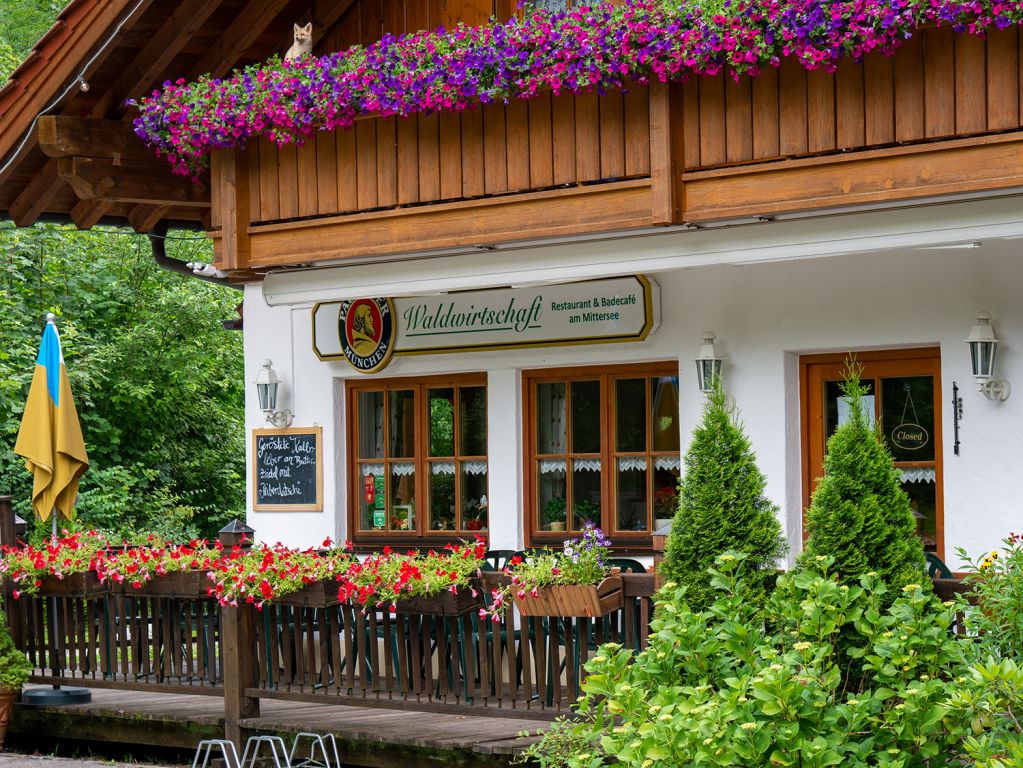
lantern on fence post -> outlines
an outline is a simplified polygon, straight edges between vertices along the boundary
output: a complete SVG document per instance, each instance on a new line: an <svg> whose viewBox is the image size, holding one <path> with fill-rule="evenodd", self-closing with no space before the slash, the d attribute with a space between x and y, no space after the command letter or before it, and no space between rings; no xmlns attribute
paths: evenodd
<svg viewBox="0 0 1023 768"><path fill-rule="evenodd" d="M234 519L218 531L218 540L227 548L236 546L244 548L251 547L255 530L236 518Z"/></svg>

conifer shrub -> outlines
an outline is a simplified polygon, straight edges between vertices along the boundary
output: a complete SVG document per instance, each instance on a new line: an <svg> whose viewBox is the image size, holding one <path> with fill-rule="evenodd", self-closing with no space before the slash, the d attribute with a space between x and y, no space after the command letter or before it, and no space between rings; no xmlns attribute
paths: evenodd
<svg viewBox="0 0 1023 768"><path fill-rule="evenodd" d="M844 583L856 583L865 573L875 573L889 588L889 594L897 594L904 585L919 583L926 572L925 558L908 498L901 487L899 473L879 431L871 426L864 412L863 397L866 391L859 378L862 366L850 361L842 388L843 394L850 406L850 417L828 440L823 475L813 495L807 518L809 534L799 566L812 568L815 562L827 557L834 561L833 569Z"/></svg>
<svg viewBox="0 0 1023 768"><path fill-rule="evenodd" d="M702 610L714 600L709 571L716 557L726 551L735 550L746 554L748 599L762 603L778 559L787 551L777 514L777 507L765 495L765 477L759 470L748 438L729 405L719 381L706 400L701 424L695 431L685 459L685 472L679 486L679 503L661 566L665 579L686 587L687 601L694 610Z"/></svg>

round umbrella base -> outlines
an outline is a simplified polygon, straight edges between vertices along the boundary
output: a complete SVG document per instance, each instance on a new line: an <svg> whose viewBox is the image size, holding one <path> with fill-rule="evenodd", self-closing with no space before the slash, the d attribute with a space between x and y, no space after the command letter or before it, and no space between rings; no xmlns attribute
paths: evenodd
<svg viewBox="0 0 1023 768"><path fill-rule="evenodd" d="M59 687L57 688L37 688L22 692L22 706L61 706L88 703L92 700L90 689L78 687Z"/></svg>

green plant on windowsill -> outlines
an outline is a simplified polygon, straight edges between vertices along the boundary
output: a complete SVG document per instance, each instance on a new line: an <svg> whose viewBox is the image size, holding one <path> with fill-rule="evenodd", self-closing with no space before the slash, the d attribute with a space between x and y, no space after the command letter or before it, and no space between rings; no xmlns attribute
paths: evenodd
<svg viewBox="0 0 1023 768"><path fill-rule="evenodd" d="M567 506L565 498L560 496L550 498L545 504L543 511L543 518L548 530L555 531L565 531L566 513Z"/></svg>
<svg viewBox="0 0 1023 768"><path fill-rule="evenodd" d="M584 528L587 521L597 527L600 522L600 507L599 503L587 500L583 500L575 503L573 507L575 522L575 526L579 529Z"/></svg>

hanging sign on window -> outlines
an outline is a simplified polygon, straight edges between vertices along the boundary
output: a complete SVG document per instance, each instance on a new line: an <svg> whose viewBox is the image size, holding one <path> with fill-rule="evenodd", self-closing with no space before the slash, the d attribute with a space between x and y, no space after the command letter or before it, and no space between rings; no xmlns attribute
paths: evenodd
<svg viewBox="0 0 1023 768"><path fill-rule="evenodd" d="M312 312L314 351L321 360L345 359L360 373L379 371L389 362L391 354L404 355L615 342L643 341L658 324L658 290L648 278L639 275L529 288L513 288L462 292L437 296L363 299L317 303Z"/></svg>

